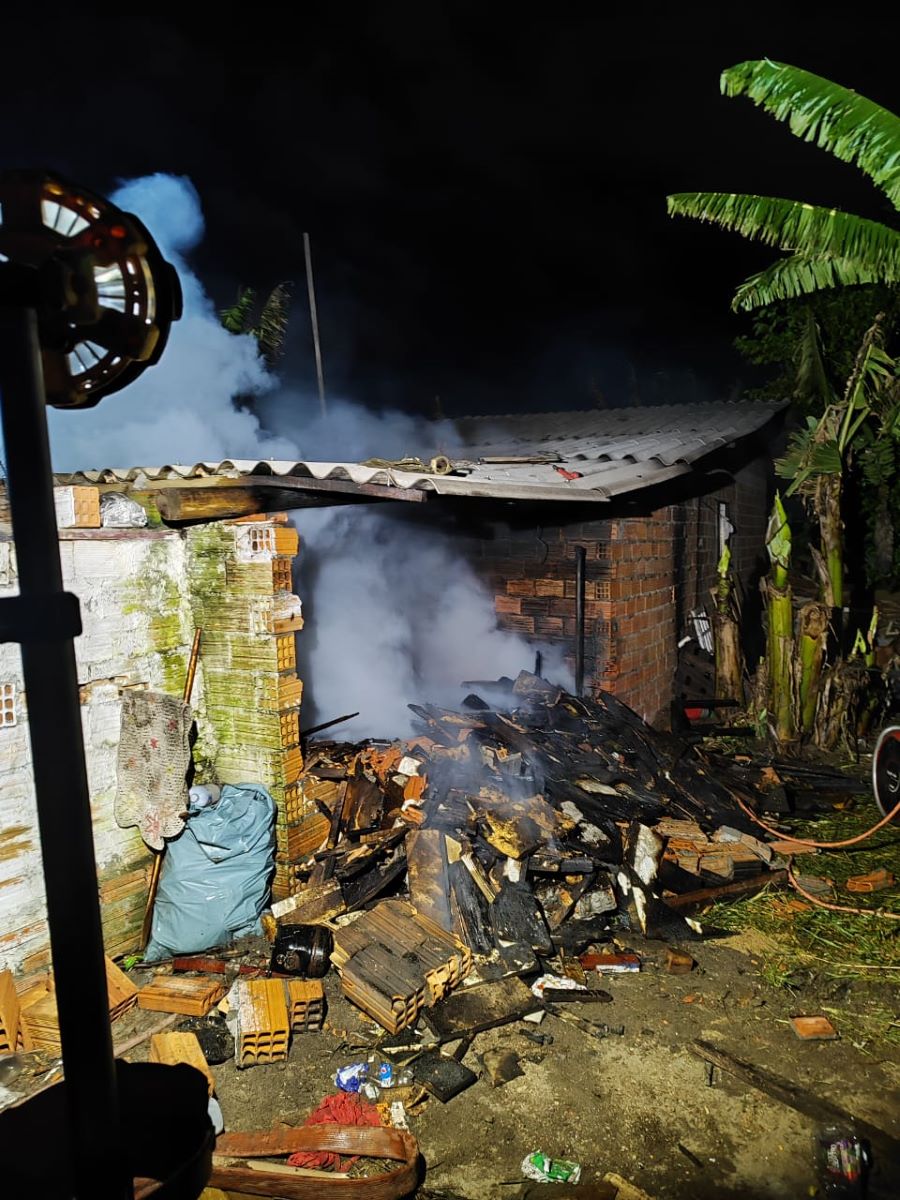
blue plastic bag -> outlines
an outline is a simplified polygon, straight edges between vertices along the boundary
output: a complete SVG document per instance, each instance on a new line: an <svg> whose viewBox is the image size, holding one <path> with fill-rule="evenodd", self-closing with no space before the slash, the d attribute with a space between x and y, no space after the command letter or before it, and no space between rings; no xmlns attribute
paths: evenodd
<svg viewBox="0 0 900 1200"><path fill-rule="evenodd" d="M146 962L158 961L175 955L193 953L229 944L235 936L261 932L259 917L266 905L274 863L275 841L274 824L275 802L263 786L253 784L225 785L216 805L192 811L183 831L168 842L154 906L151 939L144 956Z"/></svg>

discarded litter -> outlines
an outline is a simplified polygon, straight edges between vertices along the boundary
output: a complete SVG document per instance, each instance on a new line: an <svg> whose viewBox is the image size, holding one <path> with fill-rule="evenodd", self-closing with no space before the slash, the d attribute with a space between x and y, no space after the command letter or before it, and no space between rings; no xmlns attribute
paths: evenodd
<svg viewBox="0 0 900 1200"><path fill-rule="evenodd" d="M359 1092L362 1084L368 1079L369 1069L369 1064L363 1061L347 1065L338 1069L334 1077L334 1084L344 1092L351 1093Z"/></svg>
<svg viewBox="0 0 900 1200"><path fill-rule="evenodd" d="M567 977L550 974L544 974L537 978L531 985L531 992L540 999L544 997L544 993L547 988L553 991L587 991L587 986Z"/></svg>
<svg viewBox="0 0 900 1200"><path fill-rule="evenodd" d="M665 966L666 970L669 974L678 975L688 974L693 970L696 965L696 961L688 954L668 947L666 951Z"/></svg>
<svg viewBox="0 0 900 1200"><path fill-rule="evenodd" d="M488 1079L492 1087L501 1087L524 1074L519 1062L518 1056L512 1049L501 1049L487 1050L482 1056L482 1063Z"/></svg>
<svg viewBox="0 0 900 1200"><path fill-rule="evenodd" d="M581 1173L581 1167L578 1163L566 1160L552 1158L541 1151L536 1151L526 1156L521 1165L521 1170L526 1177L537 1182L567 1182L574 1185L580 1183Z"/></svg>
<svg viewBox="0 0 900 1200"><path fill-rule="evenodd" d="M871 1164L869 1153L860 1139L852 1130L833 1126L826 1126L817 1134L817 1153L820 1184L826 1197L860 1197L864 1195L865 1177Z"/></svg>

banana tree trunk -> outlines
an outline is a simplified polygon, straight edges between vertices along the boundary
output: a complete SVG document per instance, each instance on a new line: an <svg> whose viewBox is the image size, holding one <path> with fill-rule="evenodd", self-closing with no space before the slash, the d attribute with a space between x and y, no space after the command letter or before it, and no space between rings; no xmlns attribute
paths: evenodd
<svg viewBox="0 0 900 1200"><path fill-rule="evenodd" d="M793 602L789 579L789 569L791 553L791 531L780 496L776 494L767 534L767 550L771 565L771 571L765 585L767 604L767 646L770 719L776 740L781 747L795 741L793 670Z"/></svg>
<svg viewBox="0 0 900 1200"><path fill-rule="evenodd" d="M718 583L712 594L714 602L714 646L715 652L716 696L744 704L744 665L730 562L730 551L726 545L718 566Z"/></svg>
<svg viewBox="0 0 900 1200"><path fill-rule="evenodd" d="M829 611L822 603L810 602L802 607L798 615L797 630L797 653L795 663L800 732L805 736L813 732L827 644L829 616Z"/></svg>
<svg viewBox="0 0 900 1200"><path fill-rule="evenodd" d="M795 741L792 662L793 658L793 605L791 589L786 577L787 573L776 570L767 584L768 620L769 705L776 741L782 746ZM784 575L781 587L775 580Z"/></svg>
<svg viewBox="0 0 900 1200"><path fill-rule="evenodd" d="M842 608L844 603L843 588L843 525L841 516L842 478L840 474L822 475L817 484L814 501L820 532L821 551L825 565L822 581L823 587L823 601L830 608Z"/></svg>
<svg viewBox="0 0 900 1200"><path fill-rule="evenodd" d="M839 659L823 674L822 703L819 707L815 728L815 743L820 749L832 751L842 744L851 752L855 750L854 744L859 705L868 683L868 673L864 663L857 659L851 660Z"/></svg>

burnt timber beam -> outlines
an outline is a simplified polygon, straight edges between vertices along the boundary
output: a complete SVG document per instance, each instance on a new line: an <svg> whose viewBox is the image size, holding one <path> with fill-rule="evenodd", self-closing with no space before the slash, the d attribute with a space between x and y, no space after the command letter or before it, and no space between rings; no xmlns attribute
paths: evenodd
<svg viewBox="0 0 900 1200"><path fill-rule="evenodd" d="M188 480L174 479L147 481L139 488L126 485L130 494L151 499L167 523L183 524L224 519L289 509L381 501L424 502L428 495L425 491L340 480L256 475L228 478L216 476ZM104 484L102 490L119 490Z"/></svg>

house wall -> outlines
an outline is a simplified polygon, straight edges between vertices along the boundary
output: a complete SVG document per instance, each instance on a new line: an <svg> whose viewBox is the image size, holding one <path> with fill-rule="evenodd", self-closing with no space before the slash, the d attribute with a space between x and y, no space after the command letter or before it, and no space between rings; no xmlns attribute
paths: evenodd
<svg viewBox="0 0 900 1200"><path fill-rule="evenodd" d="M287 800L300 772L299 709L302 688L295 672L294 634L302 625L299 600L291 594L291 563L297 548L296 534L273 517L255 521L196 526L187 531L61 528L60 549L65 587L79 596L84 633L75 642L105 945L110 956L138 949L152 856L135 828L121 829L115 821L116 768L123 690L136 687L181 694L195 627L203 628L200 663L192 698L198 729L195 758L199 778L261 782L270 788L279 806L278 846L286 845ZM27 721L27 704L18 645L0 643L0 967L14 970L21 986L50 965L50 954ZM15 550L8 537L0 540L0 596L16 594Z"/></svg>
<svg viewBox="0 0 900 1200"><path fill-rule="evenodd" d="M575 607L575 546L586 547L585 686L612 691L654 724L668 722L679 638L684 631L690 609L705 607L716 576L720 501L735 528L731 541L735 572L748 604L755 600L755 579L763 554L770 471L765 460L756 460L716 491L635 515L523 528L498 525L495 538L470 541L470 558L493 594L499 624L530 639L563 645L568 663L574 667Z"/></svg>
<svg viewBox="0 0 900 1200"><path fill-rule="evenodd" d="M60 550L65 587L80 596L84 632L75 642L105 944L112 955L135 947L145 906L150 855L136 828L120 829L113 815L122 690L133 686L179 691L183 683L190 638L189 606L179 584L184 572L184 546L179 534L154 531L129 531L127 536L100 537L110 531L61 530ZM18 644L0 644L0 685L15 692L15 723L0 728L0 965L29 976L49 966L48 932L27 723L27 703ZM17 589L14 552L10 542L3 542L0 558L7 566L0 578L0 595L12 595Z"/></svg>

